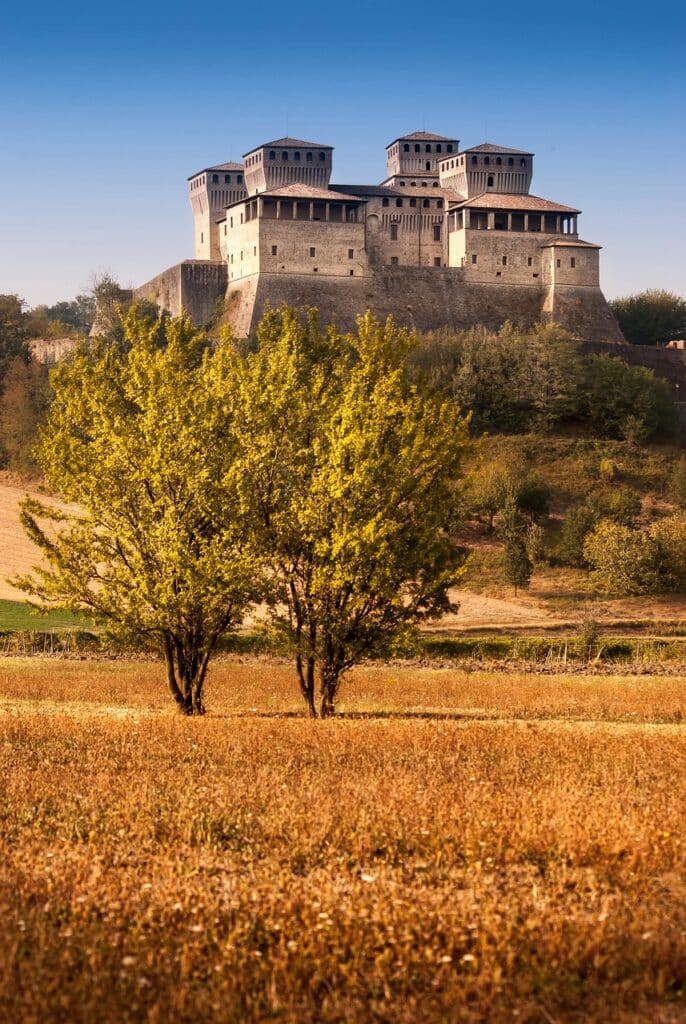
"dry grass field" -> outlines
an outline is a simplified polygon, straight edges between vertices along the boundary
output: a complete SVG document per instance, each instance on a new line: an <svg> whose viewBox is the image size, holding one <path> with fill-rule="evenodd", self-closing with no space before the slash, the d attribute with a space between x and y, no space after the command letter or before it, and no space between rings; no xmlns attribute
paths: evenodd
<svg viewBox="0 0 686 1024"><path fill-rule="evenodd" d="M180 720L170 709L159 664L6 659L0 663L0 1020L15 1022L363 1022L514 1021L672 1022L686 1020L686 730L686 687L680 678L514 676L384 667L360 670L343 694L341 720L314 723L293 713L301 710L289 666L267 661L223 662L214 668L205 720Z"/></svg>

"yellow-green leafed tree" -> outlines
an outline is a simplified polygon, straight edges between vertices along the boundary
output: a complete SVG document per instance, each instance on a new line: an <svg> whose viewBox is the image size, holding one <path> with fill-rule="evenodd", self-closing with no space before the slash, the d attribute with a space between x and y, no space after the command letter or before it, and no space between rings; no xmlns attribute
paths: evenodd
<svg viewBox="0 0 686 1024"><path fill-rule="evenodd" d="M259 594L259 573L245 546L245 529L238 513L238 496L228 485L230 463L236 456L230 406L225 399L225 383L216 366L227 362L223 348L214 351L185 318L156 320L134 308L127 314L124 345L101 342L80 349L53 374L54 400L36 452L48 484L78 511L60 514L30 499L23 504L23 526L45 554L49 566L20 581L24 589L46 601L88 613L122 635L156 645L165 657L169 689L180 710L190 715L203 713L203 689L209 661L222 635L242 619L247 605Z"/></svg>
<svg viewBox="0 0 686 1024"><path fill-rule="evenodd" d="M241 453L236 462L244 515L273 582L273 615L292 647L301 690L312 715L330 716L343 674L367 655L384 650L407 627L451 609L448 590L459 579L466 554L453 540L463 459L469 445L467 420L452 401L413 382L406 366L414 338L390 322L380 326L369 314L359 319L357 335L340 335L332 328L320 333L314 315L303 323L292 310L267 314L260 326L258 351L245 357L230 378L237 381L234 417Z"/></svg>

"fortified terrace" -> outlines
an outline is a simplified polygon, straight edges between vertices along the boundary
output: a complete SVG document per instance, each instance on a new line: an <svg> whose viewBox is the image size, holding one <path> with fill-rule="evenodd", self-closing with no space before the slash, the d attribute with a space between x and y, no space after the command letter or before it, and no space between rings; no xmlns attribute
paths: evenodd
<svg viewBox="0 0 686 1024"><path fill-rule="evenodd" d="M496 330L507 318L519 322L556 321L591 343L624 341L599 285L599 245L579 238L579 209L531 194L533 153L488 143L461 150L459 140L419 130L393 140L386 148L387 175L379 185L331 184L333 147L288 137L261 145L245 154L243 163L226 163L202 169L187 179L193 217L195 258L176 265L135 290L136 298L152 298L175 315L184 309L197 324L209 323L223 301L225 319L239 336L250 334L266 308L287 304L319 307L322 320L350 330L357 315L369 308L381 319L391 313L398 323L424 330L446 327L460 329L480 323Z"/></svg>

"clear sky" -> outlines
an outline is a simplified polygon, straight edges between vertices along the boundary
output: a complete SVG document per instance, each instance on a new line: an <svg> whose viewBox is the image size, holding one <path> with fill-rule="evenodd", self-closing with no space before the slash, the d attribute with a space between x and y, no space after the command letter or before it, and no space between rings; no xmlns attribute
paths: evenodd
<svg viewBox="0 0 686 1024"><path fill-rule="evenodd" d="M108 270L124 285L139 283L193 253L185 177L210 164L238 158L254 145L288 134L334 145L334 182L375 184L385 177L384 146L400 134L422 128L459 138L464 147L490 141L535 152L533 192L582 209L581 237L602 244L602 284L609 298L655 286L686 294L686 3L603 0L558 1L482 0L477 6L436 0L431 4L290 3L150 2L16 2L6 5L0 26L0 292L18 292L31 304L67 299L88 288L94 274Z"/></svg>

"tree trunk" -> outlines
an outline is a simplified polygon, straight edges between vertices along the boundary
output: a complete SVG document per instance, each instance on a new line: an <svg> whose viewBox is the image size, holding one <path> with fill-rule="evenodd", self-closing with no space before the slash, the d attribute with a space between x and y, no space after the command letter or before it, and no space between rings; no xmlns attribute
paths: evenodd
<svg viewBox="0 0 686 1024"><path fill-rule="evenodd" d="M205 714L205 709L202 699L202 693L206 668L206 664L201 666L196 658L187 658L181 644L173 642L171 638L164 637L164 649L168 687L180 713L190 716Z"/></svg>
<svg viewBox="0 0 686 1024"><path fill-rule="evenodd" d="M314 660L311 656L306 659L306 666L303 665L303 657L299 653L296 657L296 667L301 690L308 707L311 717L317 718L317 711L315 703L315 671Z"/></svg>
<svg viewBox="0 0 686 1024"><path fill-rule="evenodd" d="M321 682L320 686L321 696L320 715L323 719L335 716L335 700L339 683L339 672L333 668L326 668L321 675Z"/></svg>

